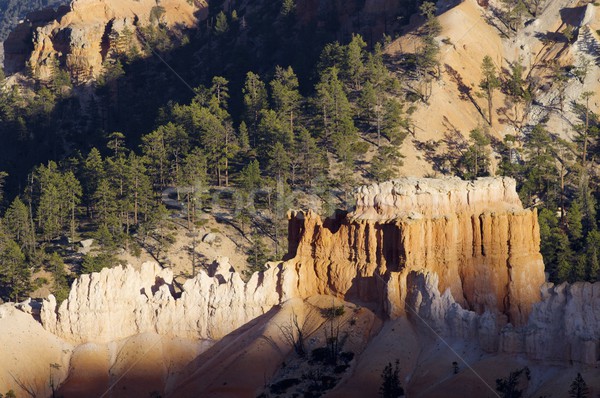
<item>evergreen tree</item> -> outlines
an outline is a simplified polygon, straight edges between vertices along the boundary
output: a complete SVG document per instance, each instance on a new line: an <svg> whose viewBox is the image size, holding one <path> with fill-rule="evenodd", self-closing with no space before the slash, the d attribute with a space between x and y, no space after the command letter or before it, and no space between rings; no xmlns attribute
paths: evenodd
<svg viewBox="0 0 600 398"><path fill-rule="evenodd" d="M240 186L248 193L261 187L262 181L259 164L257 160L254 160L248 164L242 171L239 178L240 182Z"/></svg>
<svg viewBox="0 0 600 398"><path fill-rule="evenodd" d="M583 236L582 215L581 211L581 207L578 201L573 201L567 213L567 222L570 241L573 243L581 240Z"/></svg>
<svg viewBox="0 0 600 398"><path fill-rule="evenodd" d="M320 122L325 143L332 146L334 153L338 156L340 160L348 165L352 163L353 159L353 144L358 140L357 132L352 117L350 105L342 84L338 77L338 69L334 67L323 72L320 81L316 86L317 97L316 100L320 116Z"/></svg>
<svg viewBox="0 0 600 398"><path fill-rule="evenodd" d="M519 388L521 381L521 376L525 375L526 380L529 381L530 379L530 373L529 368L526 367L510 372L508 378L502 379L496 379L496 390L500 393L502 398L518 398L522 397L523 393L523 389Z"/></svg>
<svg viewBox="0 0 600 398"><path fill-rule="evenodd" d="M31 254L35 247L35 232L33 229L31 220L29 210L19 197L16 197L7 210L5 214L4 219L7 231L12 239L19 244L19 247L27 253Z"/></svg>
<svg viewBox="0 0 600 398"><path fill-rule="evenodd" d="M219 36L225 34L229 29L229 24L227 20L227 17L223 11L221 11L216 17L216 19L214 27L215 34Z"/></svg>
<svg viewBox="0 0 600 398"><path fill-rule="evenodd" d="M94 219L94 215L91 198L96 191L100 180L105 177L104 162L99 151L94 146L90 151L83 164L81 173L82 175L81 182L82 180L83 197L88 210L88 215Z"/></svg>
<svg viewBox="0 0 600 398"><path fill-rule="evenodd" d="M248 72L246 78L244 86L242 90L245 109L245 120L251 128L252 134L252 143L254 147L256 144L256 129L258 125L259 117L261 111L267 108L267 93L265 85L261 80L259 75L255 74L252 72Z"/></svg>
<svg viewBox="0 0 600 398"><path fill-rule="evenodd" d="M588 233L586 238L585 249L585 257L587 260L587 281L594 282L598 280L600 269L600 232L597 230L593 230Z"/></svg>
<svg viewBox="0 0 600 398"><path fill-rule="evenodd" d="M483 97L487 100L488 110L488 122L491 127L493 124L493 94L500 86L500 81L497 75L497 71L492 59L488 54L483 59L481 67L482 75L482 79L479 84Z"/></svg>
<svg viewBox="0 0 600 398"><path fill-rule="evenodd" d="M289 127L289 132L290 136L294 136L295 120L302 98L298 90L299 86L297 77L291 67L284 68L277 65L274 78L270 84L272 101L274 110L283 118L287 119L287 123Z"/></svg>
<svg viewBox="0 0 600 398"><path fill-rule="evenodd" d="M27 293L30 287L30 279L31 273L25 262L25 257L19 246L15 241L8 239L0 243L0 297L4 300L11 300L17 303Z"/></svg>
<svg viewBox="0 0 600 398"><path fill-rule="evenodd" d="M198 206L198 198L207 181L207 170L206 157L200 148L194 148L185 158L182 169L182 175L180 178L181 183L186 187L186 192L185 197L187 205L187 212L188 228L191 228L191 224L195 222L196 207Z"/></svg>
<svg viewBox="0 0 600 398"><path fill-rule="evenodd" d="M69 230L72 244L74 244L75 240L75 232L77 224L76 215L76 210L80 203L81 203L82 191L81 185L73 173L70 171L63 175L63 181L62 181L64 189L64 200L66 200L68 204L65 210L70 213L69 222Z"/></svg>
<svg viewBox="0 0 600 398"><path fill-rule="evenodd" d="M343 75L345 76L350 87L354 90L360 90L365 76L364 48L366 47L366 43L361 36L357 34L353 34L350 42L346 47L344 69Z"/></svg>
<svg viewBox="0 0 600 398"><path fill-rule="evenodd" d="M283 16L289 16L295 13L296 6L295 1L296 0L283 0L283 1L280 13Z"/></svg>
<svg viewBox="0 0 600 398"><path fill-rule="evenodd" d="M534 196L543 199L554 199L546 197L548 193L553 191L551 188L558 185L558 180L559 172L557 168L555 155L553 150L554 146L554 142L548 131L542 125L536 125L531 132L527 135L524 145L524 157L526 160L525 166L523 171L524 179L520 194L528 198L527 202L531 203ZM556 189L554 191L557 192L560 190Z"/></svg>
<svg viewBox="0 0 600 398"><path fill-rule="evenodd" d="M570 398L588 398L589 390L585 381L580 373L578 372L576 377L573 381L570 386L569 393Z"/></svg>
<svg viewBox="0 0 600 398"><path fill-rule="evenodd" d="M0 205L1 205L4 198L4 186L6 177L8 177L8 173L4 172L5 171L0 171Z"/></svg>
<svg viewBox="0 0 600 398"><path fill-rule="evenodd" d="M291 161L288 152L284 146L281 142L276 142L270 154L270 157L268 165L268 170L270 175L276 177L276 180L279 181L284 182L287 178L289 171Z"/></svg>
<svg viewBox="0 0 600 398"><path fill-rule="evenodd" d="M265 265L269 258L269 254L266 246L262 240L261 236L257 233L254 233L251 240L252 244L247 253L248 256L247 259L249 265L248 270L244 273L249 276L256 272L261 272L266 269Z"/></svg>
<svg viewBox="0 0 600 398"><path fill-rule="evenodd" d="M462 158L461 163L463 163L466 169L464 176L466 178L473 179L482 176L488 175L488 171L490 162L490 155L489 150L487 147L490 143L489 137L480 129L473 129L470 133L470 138L471 144Z"/></svg>
<svg viewBox="0 0 600 398"><path fill-rule="evenodd" d="M403 165L402 157L403 157L395 146L389 145L383 145L378 147L377 153L372 160L369 170L375 180L381 182L391 179L397 176L399 167Z"/></svg>
<svg viewBox="0 0 600 398"><path fill-rule="evenodd" d="M555 243L556 241L556 280L559 282L572 281L573 269L573 253L570 247L570 243L566 234L560 228L556 228L553 232Z"/></svg>

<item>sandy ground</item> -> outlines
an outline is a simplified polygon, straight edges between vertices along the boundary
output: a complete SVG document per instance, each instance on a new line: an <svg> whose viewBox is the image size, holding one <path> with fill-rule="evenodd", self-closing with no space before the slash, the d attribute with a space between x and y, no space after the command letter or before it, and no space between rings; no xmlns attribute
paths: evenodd
<svg viewBox="0 0 600 398"><path fill-rule="evenodd" d="M26 397L31 395L27 391L35 392L39 398L51 395L50 382L52 377L56 385L64 379L69 368L69 358L74 347L46 331L32 316L17 309L12 305L8 304L0 306L0 392L5 393L12 388L18 397Z"/></svg>

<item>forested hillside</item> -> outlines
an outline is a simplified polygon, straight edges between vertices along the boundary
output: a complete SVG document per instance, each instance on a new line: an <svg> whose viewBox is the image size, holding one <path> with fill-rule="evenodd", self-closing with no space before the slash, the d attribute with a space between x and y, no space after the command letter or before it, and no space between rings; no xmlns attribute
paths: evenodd
<svg viewBox="0 0 600 398"><path fill-rule="evenodd" d="M234 2L225 10L219 2L210 2L207 20L182 36L169 31L160 18L160 5L151 24L109 36L101 77L90 86L73 84L72 73L56 58L49 80L24 75L20 84L9 85L5 78L0 98L0 181L5 183L0 241L2 265L0 298L17 300L31 289L30 273L43 268L53 273L53 291L63 299L69 278L115 264L115 251L148 252L160 262L173 240L173 217L191 232L205 221L202 216L216 214L242 235L251 270L260 269L266 260L285 255L286 209L307 206L326 214L351 207L349 191L358 184L398 177L408 136L435 173L471 179L492 174L515 177L525 206L539 206L543 253L551 281L597 280L599 271L597 198L598 194L597 163L599 121L590 104L593 93L576 96L570 105L559 102L542 106L549 112L542 119L530 117L542 100L544 77L557 84L543 90L560 92L561 84L574 76L584 83L589 70L568 60L544 65L543 72L527 73L521 58L500 68L489 54L470 60L481 77L472 88L465 85L458 71L441 60L457 44L446 36L434 3L423 2L406 35L394 42L416 3L402 2L377 38L362 21L359 7L354 15L333 1L308 15L298 1ZM476 127L462 132L452 125L439 140L417 141L417 130L428 116L415 119L415 110L432 112L436 89L457 85L463 102L478 109ZM508 2L487 22L506 25L505 37L516 37L537 8L518 11L515 4ZM568 140L546 125L553 115L565 116L568 111L576 117ZM546 47L570 49L573 28L545 40ZM78 258L72 243L91 236L99 245L96 251ZM511 134L496 135L492 129L499 124L510 127ZM164 199L171 188L171 202Z"/></svg>

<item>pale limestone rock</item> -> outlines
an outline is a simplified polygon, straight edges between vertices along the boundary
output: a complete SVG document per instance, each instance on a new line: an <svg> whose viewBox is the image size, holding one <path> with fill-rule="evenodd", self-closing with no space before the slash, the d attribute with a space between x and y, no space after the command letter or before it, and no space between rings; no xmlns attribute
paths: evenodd
<svg viewBox="0 0 600 398"><path fill-rule="evenodd" d="M356 210L348 216L356 220L384 221L403 218L421 219L425 217L432 218L455 214L471 215L494 211L505 212L522 210L522 204L516 192L516 185L515 180L508 178L479 178L474 181L465 181L456 177L440 179L424 179L407 177L378 184L369 185L358 188L355 196L356 202Z"/></svg>
<svg viewBox="0 0 600 398"><path fill-rule="evenodd" d="M544 360L574 361L597 366L600 352L600 286L596 283L578 282L571 285L566 283L556 286L550 283L543 285L541 289L543 300L535 305L526 326L519 328L508 327L502 330L500 349L505 352L516 352L525 353L532 358Z"/></svg>
<svg viewBox="0 0 600 398"><path fill-rule="evenodd" d="M118 340L139 333L150 332L177 337L217 340L280 303L281 299L277 289L281 267L272 267L261 275L255 274L246 285L238 273L223 272L231 267L225 258L216 277L210 277L202 271L196 277L185 282L180 298L173 297L173 273L153 263L144 263L139 272L129 266L105 269L100 272L82 276L74 282L68 298L56 309L56 299L51 295L44 303L40 316L45 328L66 339L78 342L93 342L100 343Z"/></svg>

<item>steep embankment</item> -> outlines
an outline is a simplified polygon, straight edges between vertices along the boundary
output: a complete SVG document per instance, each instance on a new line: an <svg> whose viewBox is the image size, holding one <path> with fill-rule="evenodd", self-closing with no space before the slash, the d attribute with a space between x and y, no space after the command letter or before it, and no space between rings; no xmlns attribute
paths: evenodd
<svg viewBox="0 0 600 398"><path fill-rule="evenodd" d="M516 32L505 27L495 13L504 6L500 1L492 0L487 7L480 6L476 0L466 0L456 6L439 14L441 32L436 38L439 48L440 76L432 79L430 86L414 79L406 82L410 90L423 93L429 91L427 103L417 102L412 118L414 122L413 135L408 137L403 146L403 153L406 157L402 171L407 175L421 175L448 172L449 164L434 164L452 146L466 142L472 129L485 127L493 137L501 139L508 134L519 136L530 131L535 124L545 121L549 130L565 138L574 137L573 126L582 122L581 117L570 105L573 101L581 101L580 95L586 91L598 91L600 87L599 45L597 7L585 1L565 0L541 2L537 16L529 18ZM493 95L492 126L488 124L487 100L481 96L479 84L482 79L481 63L486 54L491 57L502 81L507 81L511 63L519 63L525 67L523 77L528 78L526 88L531 90L533 102L516 104L512 103L505 90L496 90ZM392 64L402 64L406 54L417 53L421 46L417 21L408 28L408 33L395 40L386 50ZM580 68L587 64L587 75L583 83L572 74L567 74L568 78L563 88L553 72L557 66L569 69ZM563 33L569 24L574 34L573 42L567 42ZM590 102L591 109L598 112L600 101L596 100ZM432 148L424 148L426 143L432 141L438 143Z"/></svg>

